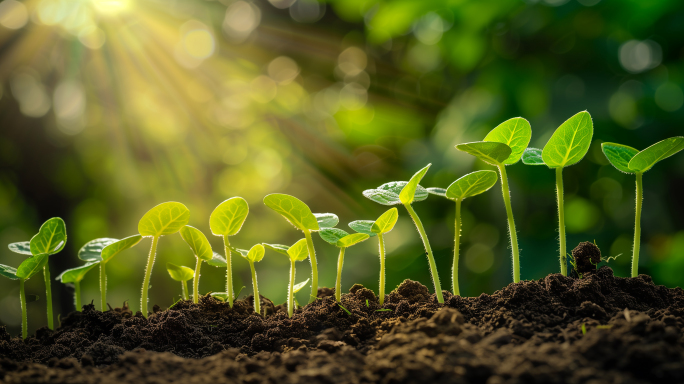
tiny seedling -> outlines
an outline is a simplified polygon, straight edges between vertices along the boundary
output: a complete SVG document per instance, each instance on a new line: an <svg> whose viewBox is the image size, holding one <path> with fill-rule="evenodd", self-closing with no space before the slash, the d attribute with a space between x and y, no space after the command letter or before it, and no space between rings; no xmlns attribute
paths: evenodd
<svg viewBox="0 0 684 384"><path fill-rule="evenodd" d="M293 293L295 294L297 293L307 285L310 279L311 278L306 278L308 279L304 281L299 283L294 286ZM294 298L295 305L295 309L296 309L300 306L297 300L296 295Z"/></svg>
<svg viewBox="0 0 684 384"><path fill-rule="evenodd" d="M60 281L65 284L73 284L75 292L75 302L76 310L79 311L82 309L80 285L81 282L87 273L94 267L99 264L96 262L90 262L85 265L70 269L66 270L59 275L55 280Z"/></svg>
<svg viewBox="0 0 684 384"><path fill-rule="evenodd" d="M351 315L351 312L339 303L339 300L338 303L337 303L339 307L345 311L348 315Z"/></svg>
<svg viewBox="0 0 684 384"><path fill-rule="evenodd" d="M325 241L333 245L337 246L340 250L338 258L337 271L337 277L335 289L335 296L337 301L341 303L341 283L342 271L346 249L351 246L364 241L370 237L368 234L361 233L349 234L340 229L334 228L324 228L319 233L320 237Z"/></svg>
<svg viewBox="0 0 684 384"><path fill-rule="evenodd" d="M255 262L260 262L263 258L265 253L265 249L263 245L258 244L254 246L244 255L241 251L239 254L245 258L249 262L252 278L253 283L254 301L254 307L255 313L261 315L260 306L260 297L258 289L257 277L254 265Z"/></svg>
<svg viewBox="0 0 684 384"><path fill-rule="evenodd" d="M194 272L193 285L193 303L197 304L199 299L199 284L200 270L202 262L211 260L215 257L207 237L198 229L187 225L180 230L180 234L183 239L189 246L196 258L196 267Z"/></svg>
<svg viewBox="0 0 684 384"><path fill-rule="evenodd" d="M453 182L447 189L435 188L427 188L428 192L437 195L445 197L450 200L454 201L456 205L455 222L454 261L453 260L452 279L453 294L460 295L458 279L458 267L460 243L461 221L461 204L464 199L486 192L496 184L498 177L496 171L486 170L474 172L466 175Z"/></svg>
<svg viewBox="0 0 684 384"><path fill-rule="evenodd" d="M632 277L638 276L638 268L640 248L641 226L640 227L643 196L643 174L649 170L657 163L675 154L684 149L684 137L679 136L666 139L655 144L641 151L635 149L624 145L613 143L602 143L602 149L609 162L617 169L622 172L636 175L636 207L634 240L632 262L632 269L631 273Z"/></svg>
<svg viewBox="0 0 684 384"><path fill-rule="evenodd" d="M520 159L531 138L531 128L529 123L526 119L520 117L507 120L496 127L485 137L484 141L456 145L456 149L470 154L489 164L497 167L500 173L503 198L507 213L509 233L512 252L513 274L513 279L515 283L520 281L519 251L516 228L512 210L509 185L506 170L506 166L517 163Z"/></svg>
<svg viewBox="0 0 684 384"><path fill-rule="evenodd" d="M309 257L308 242L310 241L305 238L298 241L290 247L285 246L283 245L263 244L264 247L279 253L287 255L291 263L289 284L288 287L288 317L292 317L294 310L295 277L295 262L304 260ZM307 283L299 283L303 285L298 289L300 289Z"/></svg>
<svg viewBox="0 0 684 384"><path fill-rule="evenodd" d="M156 255L156 251L159 238L164 235L169 235L178 232L182 227L186 225L189 219L190 213L186 206L177 202L168 202L157 205L147 212L140 220L138 226L138 230L141 236L146 237L152 237L152 243L145 271L145 275L142 288L141 305L141 311L144 317L148 318L148 294L150 278Z"/></svg>
<svg viewBox="0 0 684 384"><path fill-rule="evenodd" d="M229 248L229 237L237 234L240 230L246 219L249 212L249 207L247 201L240 197L234 197L224 201L216 207L210 216L210 229L215 236L221 236L224 241L224 248L226 256L226 292L228 295L228 303L232 309L234 298L233 292L232 269L231 254Z"/></svg>
<svg viewBox="0 0 684 384"><path fill-rule="evenodd" d="M582 323L581 326L581 331L583 335L586 335L587 331L586 327L586 323Z"/></svg>
<svg viewBox="0 0 684 384"><path fill-rule="evenodd" d="M393 309L385 308L380 308L382 309L378 309L374 312L391 312L392 310Z"/></svg>
<svg viewBox="0 0 684 384"><path fill-rule="evenodd" d="M20 300L22 315L22 338L27 339L27 308L26 310L27 298L25 292L25 281L29 279L41 271L44 271L48 261L49 254L42 254L44 255L32 256L23 261L17 269L4 265L0 265L0 275L13 280L19 280L20 284Z"/></svg>
<svg viewBox="0 0 684 384"><path fill-rule="evenodd" d="M392 205L403 204L414 222L421 238L426 251L437 298L439 303L443 303L444 301L436 265L430 244L421 221L411 205L413 202L425 200L429 193L419 183L432 164L428 164L427 166L415 173L408 182L392 182L384 184L376 189L366 190L363 193L364 196L378 203L385 205Z"/></svg>
<svg viewBox="0 0 684 384"><path fill-rule="evenodd" d="M550 168L555 169L556 175L557 199L559 223L560 260L561 274L567 277L566 242L564 200L564 187L562 173L563 168L576 164L583 159L589 149L593 134L593 123L590 115L586 110L574 115L558 127L542 150L535 148L527 148L522 158L524 165L546 165Z"/></svg>
<svg viewBox="0 0 684 384"><path fill-rule="evenodd" d="M193 269L184 266L180 266L167 262L166 264L167 270L172 279L181 282L182 290L182 300L188 300L188 292L187 281L194 278L194 273Z"/></svg>

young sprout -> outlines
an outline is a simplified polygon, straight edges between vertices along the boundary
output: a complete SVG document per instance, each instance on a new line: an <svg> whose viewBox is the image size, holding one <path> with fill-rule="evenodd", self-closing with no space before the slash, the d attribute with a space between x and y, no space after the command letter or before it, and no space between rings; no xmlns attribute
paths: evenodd
<svg viewBox="0 0 684 384"><path fill-rule="evenodd" d="M643 196L643 189L642 178L643 174L652 168L656 163L669 157L684 149L684 137L680 136L666 139L655 144L641 151L635 149L624 145L613 143L602 143L602 149L611 164L620 171L629 174L635 174L636 178L636 207L634 240L632 262L632 277L638 276L638 268L640 247L641 227L640 225Z"/></svg>
<svg viewBox="0 0 684 384"><path fill-rule="evenodd" d="M439 303L444 302L440 281L430 244L421 221L413 209L411 204L416 201L421 201L427 198L428 193L419 183L431 165L431 163L419 171L407 182L392 182L384 184L376 189L366 190L363 193L364 196L378 203L385 205L392 205L403 204L414 222L424 245L426 251L437 298Z"/></svg>
<svg viewBox="0 0 684 384"><path fill-rule="evenodd" d="M526 149L522 159L524 164L531 165L546 165L556 171L557 202L558 206L561 274L567 277L565 221L564 202L564 188L562 174L563 168L576 164L586 155L590 146L593 134L593 123L590 115L586 110L571 117L560 126L556 130L542 150L531 148Z"/></svg>
<svg viewBox="0 0 684 384"><path fill-rule="evenodd" d="M199 294L198 292L200 272L201 265L203 261L209 261L214 258L214 254L207 238L199 229L185 225L180 231L181 236L193 252L196 258L196 267L194 272L193 287L193 303L197 304L199 299Z"/></svg>
<svg viewBox="0 0 684 384"><path fill-rule="evenodd" d="M364 241L370 237L368 234L361 233L349 234L342 230L335 228L324 228L319 233L320 237L325 241L333 245L337 246L340 250L338 258L337 273L337 277L335 289L335 296L337 301L341 303L341 281L344 258L346 248Z"/></svg>
<svg viewBox="0 0 684 384"><path fill-rule="evenodd" d="M49 254L42 254L44 255L32 256L23 261L17 269L4 265L0 265L0 275L13 280L20 280L20 299L22 315L22 338L27 339L27 319L26 298L24 285L25 281L29 279L44 269L47 265Z"/></svg>
<svg viewBox="0 0 684 384"><path fill-rule="evenodd" d="M294 311L295 275L295 261L302 261L309 257L308 240L305 238L298 241L290 247L277 244L262 244L265 248L270 249L279 253L287 255L291 262L290 277L288 288L288 317L292 317Z"/></svg>
<svg viewBox="0 0 684 384"><path fill-rule="evenodd" d="M254 263L262 260L264 256L265 252L264 245L258 244L252 247L249 251L244 254L242 252L238 253L245 258L249 262L252 278L253 283L254 301L254 309L257 314L261 315L260 306L260 298L257 281L257 276L255 270Z"/></svg>
<svg viewBox="0 0 684 384"><path fill-rule="evenodd" d="M496 184L498 177L496 171L486 170L473 172L458 179L450 185L447 189L435 188L427 188L427 192L442 196L456 203L455 224L454 259L452 273L452 280L453 294L460 295L458 279L458 266L460 243L461 221L461 204L464 199L486 192Z"/></svg>
<svg viewBox="0 0 684 384"><path fill-rule="evenodd" d="M99 263L96 262L91 262L82 266L66 270L59 275L55 280L60 281L65 284L73 284L75 291L75 302L76 310L80 311L82 307L81 300L80 287L80 283L88 272Z"/></svg>
<svg viewBox="0 0 684 384"><path fill-rule="evenodd" d="M470 154L489 164L497 167L500 173L502 188L502 193L507 214L510 240L512 252L513 272L513 279L516 283L520 281L519 251L516 228L512 210L510 192L506 170L506 166L517 163L520 159L531 138L531 128L529 123L526 119L519 117L507 120L496 127L485 137L484 141L456 145L456 149Z"/></svg>
<svg viewBox="0 0 684 384"><path fill-rule="evenodd" d="M188 300L188 292L187 281L194 278L194 271L190 268L184 266L180 266L167 262L166 264L167 270L171 278L174 280L181 282L182 290L182 300Z"/></svg>
<svg viewBox="0 0 684 384"><path fill-rule="evenodd" d="M189 219L190 213L186 206L177 202L168 202L157 205L146 213L139 222L138 229L141 236L146 237L152 237L152 243L145 272L145 275L142 288L141 305L141 311L144 317L148 318L148 294L150 278L156 255L156 251L159 238L164 235L169 235L178 232L182 227L186 225Z"/></svg>
<svg viewBox="0 0 684 384"><path fill-rule="evenodd" d="M239 232L243 225L249 212L249 207L247 201L240 197L233 197L219 204L210 215L210 229L215 236L222 236L224 241L224 246L226 257L226 292L228 295L228 303L232 309L234 298L232 272L231 254L229 248L229 236L234 236Z"/></svg>
<svg viewBox="0 0 684 384"><path fill-rule="evenodd" d="M307 285L310 280L310 278L306 278L308 279L295 285L293 289L293 294L295 294L297 293ZM300 306L295 295L294 299L295 307L296 310Z"/></svg>

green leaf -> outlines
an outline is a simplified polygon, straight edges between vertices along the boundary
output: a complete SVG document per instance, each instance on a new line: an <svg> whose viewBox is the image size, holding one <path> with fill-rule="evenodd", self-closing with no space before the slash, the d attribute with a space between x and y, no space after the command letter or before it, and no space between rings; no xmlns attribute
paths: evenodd
<svg viewBox="0 0 684 384"><path fill-rule="evenodd" d="M17 269L16 276L23 279L27 280L36 274L42 271L43 267L47 264L49 255L47 253L42 255L34 256L30 257L23 261Z"/></svg>
<svg viewBox="0 0 684 384"><path fill-rule="evenodd" d="M475 142L460 144L456 145L456 149L467 153L474 156L488 164L496 166L500 165L510 157L512 150L508 145L497 142L487 142L481 141L479 142Z"/></svg>
<svg viewBox="0 0 684 384"><path fill-rule="evenodd" d="M30 244L29 240L24 242L18 242L9 244L8 247L12 252L19 254L27 255L31 256L33 255L31 252L30 248Z"/></svg>
<svg viewBox="0 0 684 384"><path fill-rule="evenodd" d="M233 236L239 232L249 213L249 206L245 199L238 197L234 197L224 201L216 207L210 216L210 228L213 234L217 236Z"/></svg>
<svg viewBox="0 0 684 384"><path fill-rule="evenodd" d="M221 267L226 268L227 266L227 260L221 255L219 253L213 252L213 256L212 259L207 261L207 264L211 266L217 267Z"/></svg>
<svg viewBox="0 0 684 384"><path fill-rule="evenodd" d="M223 292L212 292L210 295L215 298L223 302L225 302L227 301L229 296L227 293Z"/></svg>
<svg viewBox="0 0 684 384"><path fill-rule="evenodd" d="M89 271L95 266L99 264L99 262L90 262L86 264L75 268L74 268L63 271L56 279L56 280L66 284L67 283L77 283L82 281L88 271Z"/></svg>
<svg viewBox="0 0 684 384"><path fill-rule="evenodd" d="M117 255L123 251L133 247L139 243L142 239L141 235L137 234L117 241L105 247L102 251L101 256L104 263L108 262L110 260Z"/></svg>
<svg viewBox="0 0 684 384"><path fill-rule="evenodd" d="M98 262L102 261L101 255L104 248L118 241L117 239L109 238L99 238L90 241L85 244L78 252L78 258L84 261L91 262Z"/></svg>
<svg viewBox="0 0 684 384"><path fill-rule="evenodd" d="M190 268L184 266L180 266L167 262L166 264L167 270L172 279L182 282L192 279L194 276L194 271Z"/></svg>
<svg viewBox="0 0 684 384"><path fill-rule="evenodd" d="M320 229L321 228L331 228L336 226L339 222L338 216L332 213L317 213L313 215L316 217Z"/></svg>
<svg viewBox="0 0 684 384"><path fill-rule="evenodd" d="M300 239L287 250L288 255L292 261L300 261L305 260L309 256L308 251L307 243L306 239Z"/></svg>
<svg viewBox="0 0 684 384"><path fill-rule="evenodd" d="M446 189L442 188L434 187L429 187L431 188L427 188L428 193L435 195L446 197Z"/></svg>
<svg viewBox="0 0 684 384"><path fill-rule="evenodd" d="M358 221L353 221L348 224L350 228L357 232L367 234L372 237L378 235L371 230L375 222L371 220L356 220Z"/></svg>
<svg viewBox="0 0 684 384"><path fill-rule="evenodd" d="M398 212L397 208L391 208L380 216L372 225L370 230L373 234L382 233L382 234L390 232L394 227L398 219Z"/></svg>
<svg viewBox="0 0 684 384"><path fill-rule="evenodd" d="M368 234L359 233L355 233L344 237L338 241L336 245L341 248L346 248L354 245L364 241L370 237Z"/></svg>
<svg viewBox="0 0 684 384"><path fill-rule="evenodd" d="M323 228L319 233L318 231L320 237L325 241L332 245L336 245L339 240L344 237L350 234L341 229L335 228Z"/></svg>
<svg viewBox="0 0 684 384"><path fill-rule="evenodd" d="M181 203L175 202L167 202L158 205L148 211L139 222L138 227L139 233L143 236L155 236L169 235L177 232L188 223L189 219L190 213L186 206Z"/></svg>
<svg viewBox="0 0 684 384"><path fill-rule="evenodd" d="M250 249L246 258L252 262L258 262L262 260L264 256L265 252L264 246L260 244L256 244Z"/></svg>
<svg viewBox="0 0 684 384"><path fill-rule="evenodd" d="M15 280L19 279L20 278L16 275L17 271L15 268L6 265L0 264L0 276L3 276L10 279Z"/></svg>
<svg viewBox="0 0 684 384"><path fill-rule="evenodd" d="M272 244L262 243L263 246L267 249L280 253L289 257L288 250L290 247L286 245L276 244Z"/></svg>
<svg viewBox="0 0 684 384"><path fill-rule="evenodd" d="M308 284L310 279L308 279L304 281L297 284L293 287L293 292L296 293L298 292Z"/></svg>
<svg viewBox="0 0 684 384"><path fill-rule="evenodd" d="M586 154L590 146L593 134L593 123L590 115L586 110L573 116L558 127L545 146L542 153L542 158L545 164L551 168L565 167L578 163Z"/></svg>
<svg viewBox="0 0 684 384"><path fill-rule="evenodd" d="M625 145L615 143L605 142L601 144L603 153L612 165L621 172L631 174L635 172L628 168L629 163L634 156L640 152L636 149Z"/></svg>
<svg viewBox="0 0 684 384"><path fill-rule="evenodd" d="M397 181L386 183L375 189L371 189L363 191L363 195L371 200L380 204L389 206L401 204L400 194L403 189L408 183L407 181ZM425 200L429 194L427 190L419 185L416 188L413 202Z"/></svg>
<svg viewBox="0 0 684 384"><path fill-rule="evenodd" d="M447 190L446 197L452 200L460 200L480 194L485 192L494 186L498 180L498 176L497 172L489 170L482 170L473 172L458 179L449 186Z"/></svg>
<svg viewBox="0 0 684 384"><path fill-rule="evenodd" d="M643 150L633 157L629 164L629 169L638 173L643 173L651 169L656 163L673 155L684 149L684 137L672 137L659 142Z"/></svg>
<svg viewBox="0 0 684 384"><path fill-rule="evenodd" d="M506 160L503 161L503 164L509 165L517 163L520 159L530 141L532 133L531 127L528 121L520 116L516 118L512 118L502 123L493 129L484 139L485 142L498 142L508 145L512 151Z"/></svg>
<svg viewBox="0 0 684 384"><path fill-rule="evenodd" d="M30 248L31 252L34 256L47 254L50 255L60 252L64 247L67 240L66 227L64 222L59 216L48 220L42 225L39 231L30 241Z"/></svg>
<svg viewBox="0 0 684 384"><path fill-rule="evenodd" d="M231 245L229 245L228 248L230 251L239 255L246 258L249 252L249 250L241 249L234 247Z"/></svg>
<svg viewBox="0 0 684 384"><path fill-rule="evenodd" d="M526 165L545 165L543 160L542 155L543 150L536 148L527 148L522 156L522 162Z"/></svg>
<svg viewBox="0 0 684 384"><path fill-rule="evenodd" d="M281 215L293 225L297 228L303 231L309 230L318 231L320 228L317 219L306 204L300 200L292 196L284 194L269 194L264 199L264 204Z"/></svg>
<svg viewBox="0 0 684 384"><path fill-rule="evenodd" d="M211 260L213 256L213 252L210 244L206 236L198 229L187 225L180 229L180 234L182 238L188 245L196 257L202 260Z"/></svg>
<svg viewBox="0 0 684 384"><path fill-rule="evenodd" d="M401 191L399 195L402 204L411 204L414 200L415 193L419 183L427 172L431 165L429 164L414 174L411 178L407 184Z"/></svg>

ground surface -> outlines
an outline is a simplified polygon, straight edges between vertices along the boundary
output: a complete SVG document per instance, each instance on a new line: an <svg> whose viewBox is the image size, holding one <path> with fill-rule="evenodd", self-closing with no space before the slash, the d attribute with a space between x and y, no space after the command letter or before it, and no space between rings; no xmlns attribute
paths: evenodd
<svg viewBox="0 0 684 384"><path fill-rule="evenodd" d="M251 298L237 301L233 309L207 296L197 306L183 301L170 310L158 311L147 319L123 309L102 313L89 306L66 317L57 331L41 330L24 342L0 329L0 382L15 383L234 383L558 383L684 383L684 290L655 286L647 275L631 278L614 277L611 268L604 267L579 279L553 274L541 280L512 284L494 294L471 298L455 297L445 292L445 306L439 305L424 285L407 280L388 296L382 312L372 291L356 285L341 301L350 314L336 304L329 288L318 291L321 299L298 310L292 319L288 319L284 308L261 299L267 315L264 320L252 312Z"/></svg>

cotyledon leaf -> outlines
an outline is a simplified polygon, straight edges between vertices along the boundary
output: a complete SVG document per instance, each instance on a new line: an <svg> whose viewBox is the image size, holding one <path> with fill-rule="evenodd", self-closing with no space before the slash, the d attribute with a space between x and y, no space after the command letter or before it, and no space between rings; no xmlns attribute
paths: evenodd
<svg viewBox="0 0 684 384"><path fill-rule="evenodd" d="M287 250L288 255L292 261L300 261L305 260L309 256L308 251L307 243L306 239L300 239Z"/></svg>
<svg viewBox="0 0 684 384"><path fill-rule="evenodd" d="M338 241L349 234L345 231L341 229L335 228L323 228L318 232L320 237L325 241L332 245L336 245Z"/></svg>
<svg viewBox="0 0 684 384"><path fill-rule="evenodd" d="M120 240L108 245L103 249L101 254L102 262L105 263L112 259L115 256L127 249L131 248L139 243L142 239L141 235L137 234L137 235L130 236Z"/></svg>
<svg viewBox="0 0 684 384"><path fill-rule="evenodd" d="M34 235L30 241L30 248L31 252L34 256L47 254L50 255L60 252L64 247L67 241L66 226L63 220L59 217L55 217L47 220L40 228L38 234Z"/></svg>
<svg viewBox="0 0 684 384"><path fill-rule="evenodd" d="M246 258L252 262L258 262L262 260L264 256L265 252L264 246L261 244L256 244L250 249Z"/></svg>
<svg viewBox="0 0 684 384"><path fill-rule="evenodd" d="M288 250L290 247L286 245L278 244L272 244L262 243L262 244L265 248L285 255L289 257Z"/></svg>
<svg viewBox="0 0 684 384"><path fill-rule="evenodd" d="M370 237L369 235L361 233L355 233L344 237L339 240L336 245L341 248L346 248L352 246L361 242L364 241Z"/></svg>
<svg viewBox="0 0 684 384"><path fill-rule="evenodd" d="M580 161L586 154L590 146L593 134L593 123L590 114L586 111L578 113L567 120L557 128L543 149L542 154L542 158L545 164L551 168L566 167L574 164Z"/></svg>
<svg viewBox="0 0 684 384"><path fill-rule="evenodd" d="M545 165L543 160L542 155L543 150L536 148L527 148L522 156L522 162L526 165Z"/></svg>
<svg viewBox="0 0 684 384"><path fill-rule="evenodd" d="M373 224L376 223L372 220L356 220L358 221L353 221L348 224L350 228L357 232L367 234L372 237L376 235L372 230Z"/></svg>
<svg viewBox="0 0 684 384"><path fill-rule="evenodd" d="M245 199L238 197L234 197L224 201L216 207L210 216L210 228L213 234L217 236L233 236L239 232L249 212L249 206Z"/></svg>
<svg viewBox="0 0 684 384"><path fill-rule="evenodd" d="M308 279L295 285L293 288L293 293L297 293L298 292L308 284L310 279L308 277Z"/></svg>
<svg viewBox="0 0 684 384"><path fill-rule="evenodd" d="M194 271L190 268L184 266L180 266L167 262L166 264L167 270L172 279L182 282L192 279L194 276Z"/></svg>
<svg viewBox="0 0 684 384"><path fill-rule="evenodd" d="M448 188L446 193L446 197L452 200L460 200L480 194L485 192L494 186L498 180L498 176L497 172L490 170L482 170L473 172L462 177L453 182Z"/></svg>
<svg viewBox="0 0 684 384"><path fill-rule="evenodd" d="M482 141L478 142L474 142L455 145L456 149L465 152L474 156L488 164L496 166L502 165L504 161L509 158L510 154L512 153L512 149L508 145L497 142L487 142Z"/></svg>
<svg viewBox="0 0 684 384"><path fill-rule="evenodd" d="M414 174L408 182L401 191L399 195L402 204L409 204L413 203L416 191L419 184L422 179L429 169L432 164L429 164Z"/></svg>
<svg viewBox="0 0 684 384"><path fill-rule="evenodd" d="M180 234L182 238L188 245L196 257L202 260L211 260L213 256L213 252L210 244L206 236L198 229L191 226L187 225L180 229Z"/></svg>
<svg viewBox="0 0 684 384"><path fill-rule="evenodd" d="M19 279L20 278L16 275L17 271L15 268L6 265L0 264L0 276L3 276L10 279L15 280Z"/></svg>
<svg viewBox="0 0 684 384"><path fill-rule="evenodd" d="M615 168L624 173L633 174L633 170L629 169L629 163L634 156L640 152L636 149L625 145L615 143L605 142L601 144L602 150L608 160Z"/></svg>
<svg viewBox="0 0 684 384"><path fill-rule="evenodd" d="M66 270L54 279L66 284L69 283L76 283L82 281L86 274L94 267L100 263L98 262L90 262L86 264L78 267L77 267Z"/></svg>
<svg viewBox="0 0 684 384"><path fill-rule="evenodd" d="M338 216L332 213L317 213L313 215L316 217L320 229L321 228L331 228L336 226L339 222Z"/></svg>
<svg viewBox="0 0 684 384"><path fill-rule="evenodd" d="M12 243L8 245L9 250L15 253L25 255L30 255L28 256L34 255L31 253L30 246L30 242L28 241L23 241L25 242L20 242Z"/></svg>
<svg viewBox="0 0 684 384"><path fill-rule="evenodd" d="M393 182L389 182L382 185L375 189L371 189L363 191L363 195L371 200L380 204L389 206L401 204L400 194L403 189L408 183L407 181L395 181ZM415 202L425 200L429 195L428 191L419 184L416 188L413 201Z"/></svg>
<svg viewBox="0 0 684 384"><path fill-rule="evenodd" d="M630 160L628 167L634 172L643 173L651 169L656 163L673 155L684 149L684 137L672 137L659 142L641 151Z"/></svg>
<svg viewBox="0 0 684 384"><path fill-rule="evenodd" d="M213 256L211 260L207 260L207 264L211 266L217 267L221 267L226 268L227 266L227 261L223 256L216 252L213 252Z"/></svg>
<svg viewBox="0 0 684 384"><path fill-rule="evenodd" d="M426 189L428 192L428 193L439 196L446 197L446 190L445 188L431 187L430 188L426 188Z"/></svg>
<svg viewBox="0 0 684 384"><path fill-rule="evenodd" d="M264 199L264 204L281 215L293 225L303 231L309 230L318 231L320 228L317 220L307 205L300 200L292 196L284 194L269 194Z"/></svg>
<svg viewBox="0 0 684 384"><path fill-rule="evenodd" d="M43 255L33 256L28 258L21 263L17 269L16 276L26 280L30 278L36 274L42 271L43 267L47 264L49 255L45 254Z"/></svg>
<svg viewBox="0 0 684 384"><path fill-rule="evenodd" d="M165 202L154 207L147 212L139 221L138 228L140 235L145 236L155 236L169 235L177 232L188 223L190 215L188 208L180 202Z"/></svg>
<svg viewBox="0 0 684 384"><path fill-rule="evenodd" d="M394 227L398 219L398 212L397 208L392 208L382 214L371 226L370 231L374 234L382 233L382 234L390 232Z"/></svg>
<svg viewBox="0 0 684 384"><path fill-rule="evenodd" d="M517 163L520 159L530 141L532 133L531 126L527 120L521 117L516 117L508 120L495 127L484 139L485 142L499 142L508 145L512 151L508 158L503 161L503 164L509 165Z"/></svg>
<svg viewBox="0 0 684 384"><path fill-rule="evenodd" d="M117 239L109 238L99 238L90 241L85 244L78 252L78 258L84 261L91 262L100 262L102 259L101 255L104 248L118 241Z"/></svg>

